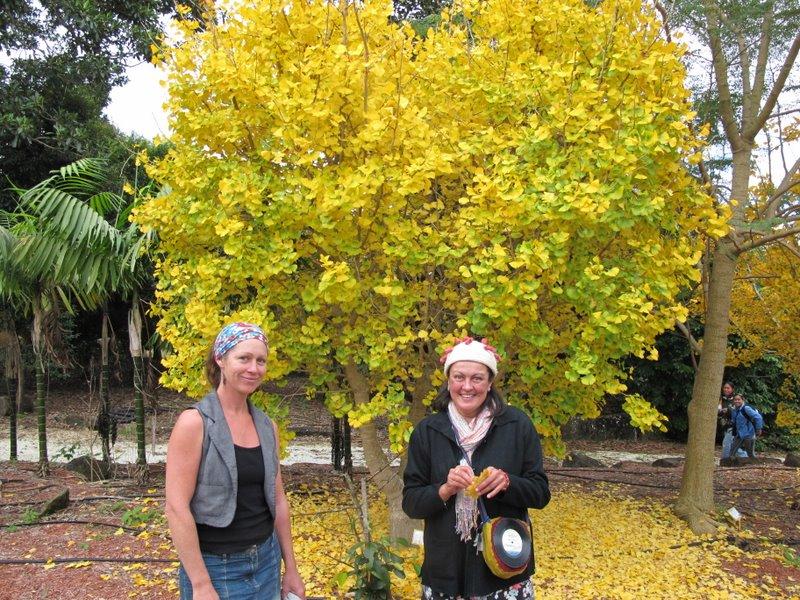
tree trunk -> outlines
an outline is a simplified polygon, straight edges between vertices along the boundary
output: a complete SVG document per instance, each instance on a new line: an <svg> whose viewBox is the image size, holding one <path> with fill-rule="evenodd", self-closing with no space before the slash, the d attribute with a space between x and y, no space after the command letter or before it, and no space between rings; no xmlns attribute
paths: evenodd
<svg viewBox="0 0 800 600"><path fill-rule="evenodd" d="M44 354L45 350L43 335L44 313L40 299L34 303L33 310L32 344L34 353L38 437L39 457L38 470L41 477L49 476L49 466L46 429L46 400Z"/></svg>
<svg viewBox="0 0 800 600"><path fill-rule="evenodd" d="M36 391L37 421L38 433L39 462L38 465L39 474L43 477L49 476L49 464L47 444L46 423L46 400L45 377L45 370L42 358L39 355L36 359L35 375Z"/></svg>
<svg viewBox="0 0 800 600"><path fill-rule="evenodd" d="M343 418L332 417L332 435L331 442L332 450L331 454L334 470L343 472L352 475L352 460L351 427L346 414Z"/></svg>
<svg viewBox="0 0 800 600"><path fill-rule="evenodd" d="M733 248L728 244L721 243L712 258L713 264L710 270L709 291L703 349L693 385L692 398L688 406L689 434L680 492L674 511L687 521L691 529L697 534L714 533L717 525L710 516L714 512L713 479L715 464L715 440L717 408L724 371L728 336L730 299L737 259L728 252Z"/></svg>
<svg viewBox="0 0 800 600"><path fill-rule="evenodd" d="M147 464L146 457L145 426L143 380L143 358L141 338L142 320L138 299L138 295L134 294L128 317L129 347L133 363L135 415L136 425L137 453L137 465L144 468Z"/></svg>
<svg viewBox="0 0 800 600"><path fill-rule="evenodd" d="M16 394L17 408L17 413L29 413L33 412L33 397L25 394L25 369L21 362L17 365L17 374L16 378L17 382L17 390Z"/></svg>
<svg viewBox="0 0 800 600"><path fill-rule="evenodd" d="M388 508L390 537L401 537L410 541L414 526L413 521L406 516L402 509L402 478L398 470L390 466L390 462L382 447L378 434L378 427L371 421L358 427L365 458L371 478L381 491L385 494ZM359 371L355 364L351 362L344 366L345 376L352 391L355 405L362 405L368 402L370 398L370 390L367 378Z"/></svg>
<svg viewBox="0 0 800 600"><path fill-rule="evenodd" d="M109 380L110 371L109 366L109 347L108 316L104 305L102 317L101 339L99 341L101 348L101 363L99 388L100 404L100 409L97 424L97 428L100 434L102 450L102 461L109 465L111 461L111 448L112 426L110 413Z"/></svg>
<svg viewBox="0 0 800 600"><path fill-rule="evenodd" d="M16 374L19 370L21 360L19 342L14 328L8 321L4 327L2 339L5 348L4 373L7 401L2 414L9 416L9 459L14 461L18 459L17 448L17 387Z"/></svg>
<svg viewBox="0 0 800 600"><path fill-rule="evenodd" d="M14 461L18 459L17 436L17 408L16 399L17 383L15 377L7 375L7 379L9 415L9 460Z"/></svg>
<svg viewBox="0 0 800 600"><path fill-rule="evenodd" d="M680 492L673 511L686 521L695 534L715 534L717 525L712 516L715 508L714 501L713 478L715 463L716 416L726 359L732 289L736 270L737 256L733 231L729 237L719 241L712 255L709 269L708 292L703 347L693 386L692 397L688 407L689 434ZM745 148L734 153L731 197L739 202L738 207L745 207L748 193L750 150Z"/></svg>

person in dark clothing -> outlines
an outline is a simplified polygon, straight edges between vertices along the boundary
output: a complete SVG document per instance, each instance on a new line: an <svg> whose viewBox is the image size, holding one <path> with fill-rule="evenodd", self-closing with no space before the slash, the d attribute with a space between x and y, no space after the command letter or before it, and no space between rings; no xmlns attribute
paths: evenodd
<svg viewBox="0 0 800 600"><path fill-rule="evenodd" d="M479 510L475 500L466 492L478 473L488 473L476 488L490 518L501 516L528 521L528 508L544 508L550 500L549 484L543 469L541 447L538 435L529 417L519 410L506 404L495 385L499 355L484 339L480 342L465 337L442 357L446 381L433 404L438 412L423 419L414 429L409 444L407 467L404 472L403 509L409 517L424 520L424 558L421 574L423 599L483 599L525 600L533 598L532 574L534 570L533 554L526 571L507 580L492 574L476 544L479 537Z"/></svg>
<svg viewBox="0 0 800 600"><path fill-rule="evenodd" d="M730 381L726 381L722 387L721 395L718 407L718 419L720 427L723 433L722 452L722 459L730 458L730 450L733 440L733 436L732 423L730 415L733 406L734 386Z"/></svg>

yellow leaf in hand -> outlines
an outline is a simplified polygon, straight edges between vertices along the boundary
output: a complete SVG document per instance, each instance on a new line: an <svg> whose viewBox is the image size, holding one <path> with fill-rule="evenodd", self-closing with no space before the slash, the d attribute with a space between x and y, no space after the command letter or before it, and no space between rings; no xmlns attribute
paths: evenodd
<svg viewBox="0 0 800 600"><path fill-rule="evenodd" d="M488 478L490 471L488 467L477 476L473 480L466 490L466 495L474 499L478 498L480 494L478 493L477 488L480 484Z"/></svg>

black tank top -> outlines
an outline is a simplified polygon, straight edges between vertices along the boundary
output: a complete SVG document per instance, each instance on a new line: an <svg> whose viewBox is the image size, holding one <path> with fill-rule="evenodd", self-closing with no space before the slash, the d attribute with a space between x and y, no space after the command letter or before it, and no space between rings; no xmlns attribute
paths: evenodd
<svg viewBox="0 0 800 600"><path fill-rule="evenodd" d="M242 551L253 545L261 544L272 535L274 527L274 519L267 505L264 493L264 463L261 447L247 448L234 445L238 477L236 508L233 520L227 527L215 527L197 523L197 530L201 551L217 554L228 554Z"/></svg>

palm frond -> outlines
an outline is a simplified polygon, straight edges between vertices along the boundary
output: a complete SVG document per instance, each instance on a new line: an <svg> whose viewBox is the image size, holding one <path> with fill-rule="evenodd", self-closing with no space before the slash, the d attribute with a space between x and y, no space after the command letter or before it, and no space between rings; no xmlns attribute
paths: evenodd
<svg viewBox="0 0 800 600"><path fill-rule="evenodd" d="M96 306L112 292L128 293L143 284L148 276L142 258L155 234L142 235L135 224L128 222L130 207L123 197L108 191L104 160L88 158L80 160L51 173L50 177L28 190L15 189L19 199L17 210L6 220L11 226L0 232L0 298L12 297L23 298L20 288L30 287L28 308L44 293L52 294L52 299L73 311L74 307L89 308ZM113 216L115 223L106 221L107 216Z"/></svg>
<svg viewBox="0 0 800 600"><path fill-rule="evenodd" d="M77 245L88 245L103 244L116 253L120 250L119 231L98 213L75 196L58 189L35 186L24 193L20 198L20 202L39 217L44 226L45 231Z"/></svg>
<svg viewBox="0 0 800 600"><path fill-rule="evenodd" d="M28 278L53 283L62 282L66 285L71 285L85 293L98 293L102 290L114 291L120 288L123 283L121 256L109 255L103 251L94 252L84 247L77 247L65 241L44 236L35 236L22 240L15 248L14 259Z"/></svg>
<svg viewBox="0 0 800 600"><path fill-rule="evenodd" d="M120 211L124 205L124 199L117 194L105 191L93 195L88 200L88 205L97 213L101 215L107 215L113 212Z"/></svg>
<svg viewBox="0 0 800 600"><path fill-rule="evenodd" d="M18 309L26 306L29 302L31 295L32 282L19 268L14 258L14 254L19 242L13 232L4 227L0 227L0 299Z"/></svg>
<svg viewBox="0 0 800 600"><path fill-rule="evenodd" d="M52 171L53 176L59 175L62 180L75 179L82 179L103 180L105 177L105 171L106 161L100 158L94 157L89 157L77 160L57 170Z"/></svg>

